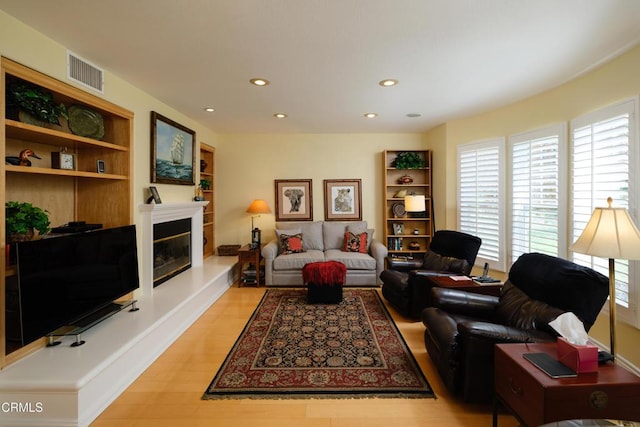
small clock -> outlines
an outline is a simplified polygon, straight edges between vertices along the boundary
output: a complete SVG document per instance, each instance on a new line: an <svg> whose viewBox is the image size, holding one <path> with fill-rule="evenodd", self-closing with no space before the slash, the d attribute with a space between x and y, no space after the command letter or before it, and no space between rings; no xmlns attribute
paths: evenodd
<svg viewBox="0 0 640 427"><path fill-rule="evenodd" d="M58 169L71 170L75 170L75 155L70 153L62 152L52 152L51 155L52 168Z"/></svg>

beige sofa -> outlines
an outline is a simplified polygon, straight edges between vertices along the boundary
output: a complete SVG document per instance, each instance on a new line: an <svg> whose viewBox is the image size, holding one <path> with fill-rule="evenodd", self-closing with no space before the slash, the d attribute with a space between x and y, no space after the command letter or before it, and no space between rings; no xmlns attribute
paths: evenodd
<svg viewBox="0 0 640 427"><path fill-rule="evenodd" d="M323 261L339 261L345 264L347 268L345 286L379 286L379 277L384 268L384 264L388 249L380 242L373 238L374 230L368 228L366 221L347 221L333 222L316 221L312 222L284 222L276 223L276 237L263 247L261 252L265 262L265 280L266 286L303 286L302 269L307 263ZM302 234L304 252L285 254L281 254L278 235L283 234L292 235L298 233ZM343 251L344 237L347 230L356 235L367 231L367 253Z"/></svg>

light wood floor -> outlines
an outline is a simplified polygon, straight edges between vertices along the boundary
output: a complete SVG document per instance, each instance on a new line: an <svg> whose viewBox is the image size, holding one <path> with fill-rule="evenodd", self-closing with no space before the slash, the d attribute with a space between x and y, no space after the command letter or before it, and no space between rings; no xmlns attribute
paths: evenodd
<svg viewBox="0 0 640 427"><path fill-rule="evenodd" d="M438 399L359 399L329 400L321 399L287 400L201 400L202 395L262 297L265 288L239 288L234 286L213 305L111 405L92 423L92 427L169 427L190 426L242 427L246 426L277 427L406 427L419 426L478 427L491 425L491 406L461 404L450 398L424 348L423 335L424 327L421 322L409 322L390 309L399 328L435 392ZM500 415L499 427L513 427L519 425L512 416Z"/></svg>

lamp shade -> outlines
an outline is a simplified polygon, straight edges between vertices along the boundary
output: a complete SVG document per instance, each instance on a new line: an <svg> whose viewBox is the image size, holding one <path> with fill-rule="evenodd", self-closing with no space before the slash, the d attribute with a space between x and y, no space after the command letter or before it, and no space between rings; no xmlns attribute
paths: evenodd
<svg viewBox="0 0 640 427"><path fill-rule="evenodd" d="M425 197L424 195L408 195L404 197L405 211L408 212L422 212L426 210Z"/></svg>
<svg viewBox="0 0 640 427"><path fill-rule="evenodd" d="M609 207L602 207L596 208L581 235L571 247L573 251L602 258L636 260L640 259L640 232L636 226L625 208L617 208L611 207L611 199L608 199Z"/></svg>
<svg viewBox="0 0 640 427"><path fill-rule="evenodd" d="M271 211L266 201L262 199L255 199L246 210L247 213L255 213L253 214L262 213L271 213Z"/></svg>

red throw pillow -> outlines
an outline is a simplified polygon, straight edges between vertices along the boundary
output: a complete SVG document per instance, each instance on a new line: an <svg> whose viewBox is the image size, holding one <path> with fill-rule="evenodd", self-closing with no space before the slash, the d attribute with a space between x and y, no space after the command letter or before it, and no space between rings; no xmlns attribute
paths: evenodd
<svg viewBox="0 0 640 427"><path fill-rule="evenodd" d="M280 239L281 253L284 254L298 253L305 252L303 248L302 233L298 234L292 235L281 234Z"/></svg>
<svg viewBox="0 0 640 427"><path fill-rule="evenodd" d="M346 252L352 252L367 253L367 240L368 234L365 232L359 234L355 234L347 231L344 237L344 245L342 250Z"/></svg>

